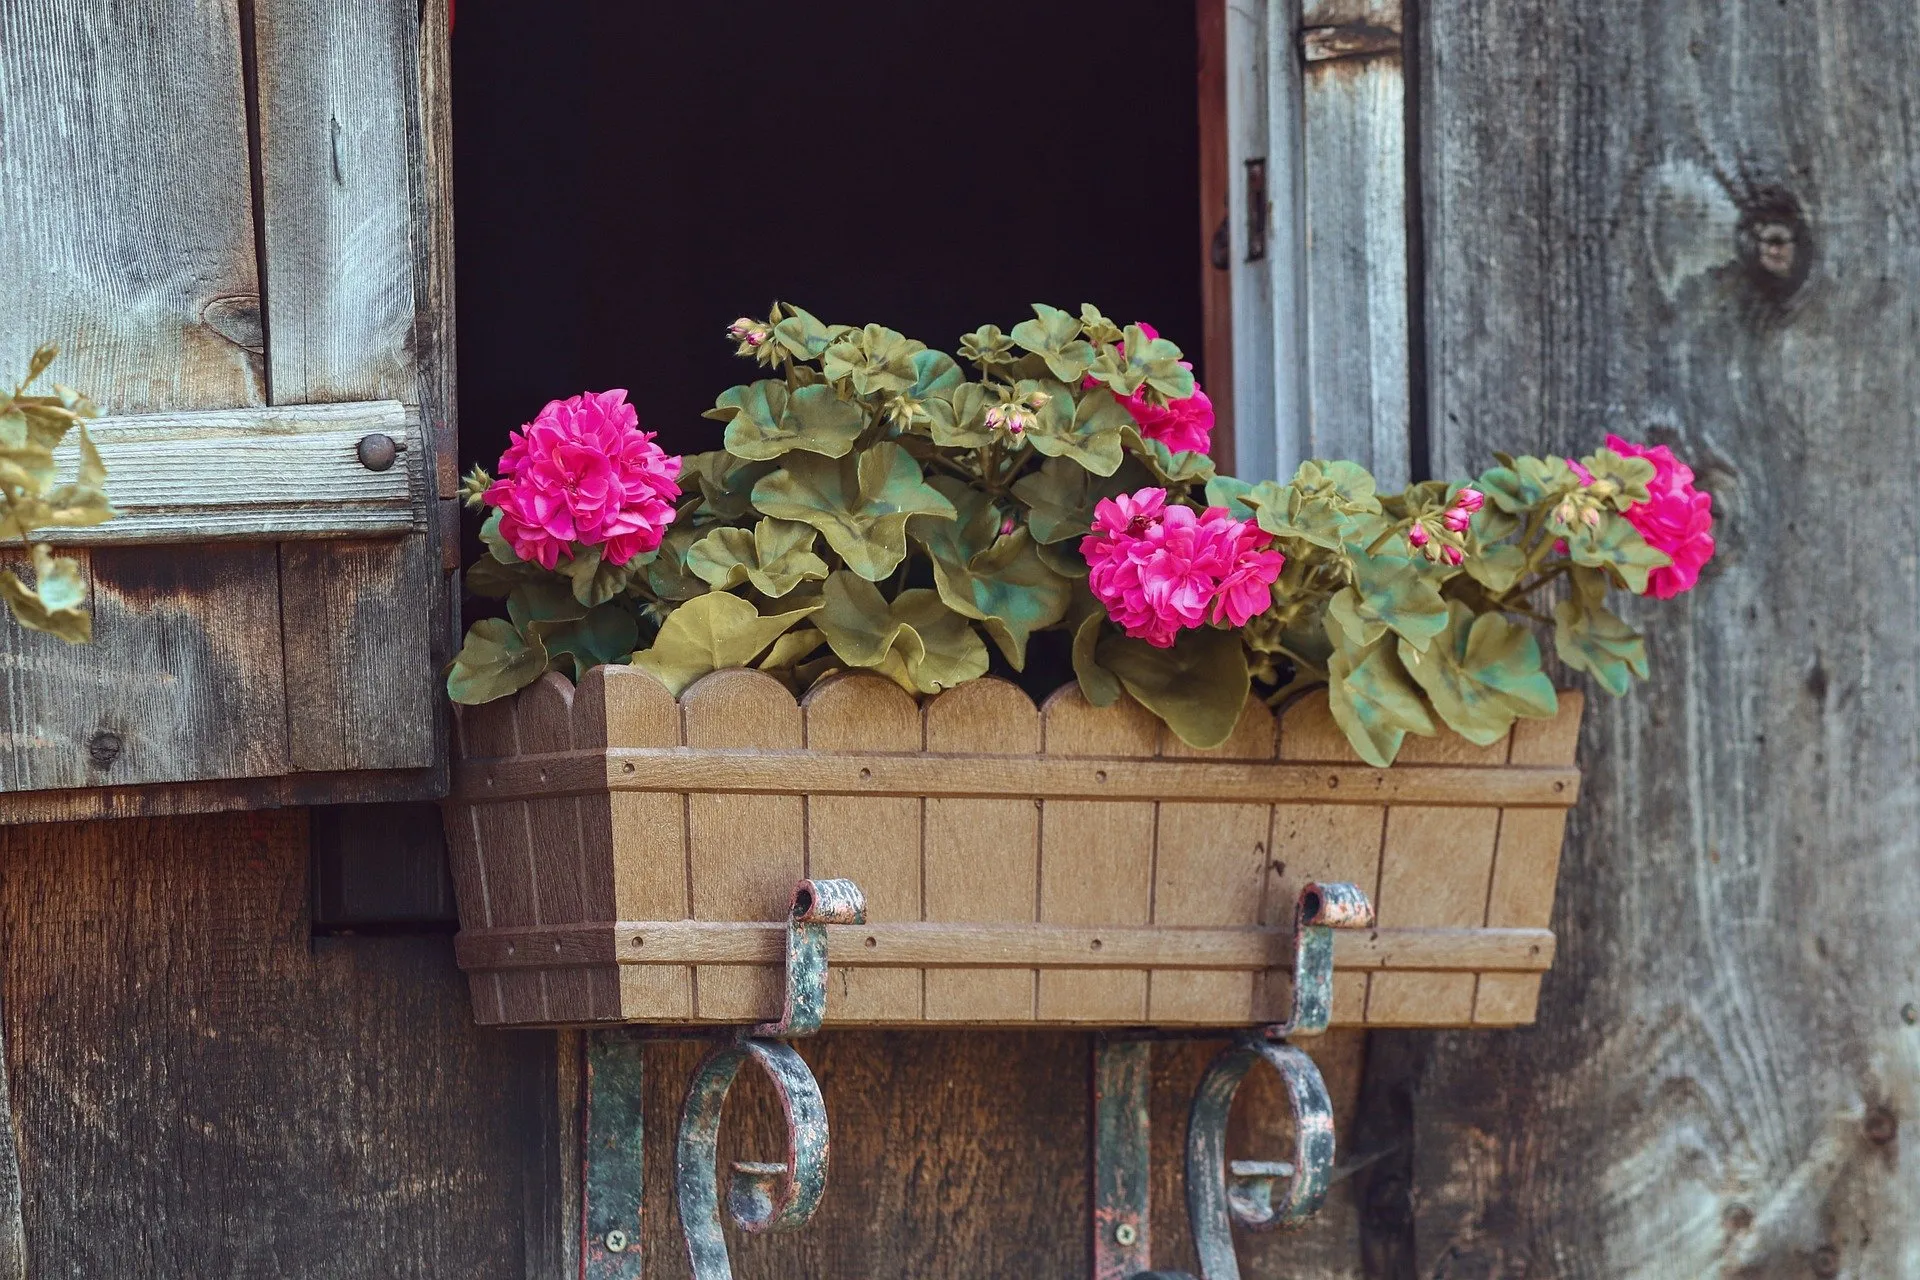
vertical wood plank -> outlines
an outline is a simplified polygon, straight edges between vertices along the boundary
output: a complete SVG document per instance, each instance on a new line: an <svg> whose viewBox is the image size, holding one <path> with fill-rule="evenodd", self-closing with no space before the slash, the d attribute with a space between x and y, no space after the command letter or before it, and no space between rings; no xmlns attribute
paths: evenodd
<svg viewBox="0 0 1920 1280"><path fill-rule="evenodd" d="M687 798L682 794L620 791L594 797L591 807L582 808L584 874L588 875L588 907L593 919L635 921L691 918L686 837ZM680 709L672 694L651 675L630 666L600 666L589 671L573 697L573 729L576 744L585 749L608 747L669 747L681 745ZM692 970L689 966L640 964L620 966L620 1015L626 1019L681 1020L693 1017ZM605 867L607 879L601 881L597 867Z"/></svg>
<svg viewBox="0 0 1920 1280"><path fill-rule="evenodd" d="M1145 925L1152 916L1157 803L1148 802L1048 800L1042 805L1039 916L1042 923L1073 925ZM1153 756L1161 724L1130 697L1106 708L1094 708L1073 684L1053 693L1042 709L1043 750L1050 756L1141 758ZM1051 1021L1134 1022L1146 1019L1147 972L1131 970L1052 970L1039 973L1037 1017Z"/></svg>
<svg viewBox="0 0 1920 1280"><path fill-rule="evenodd" d="M1031 922L1036 919L1040 812L1032 799L930 799L925 802L924 867L925 919L960 922ZM924 707L926 746L932 752L1023 755L1039 753L1042 741L1039 713L1020 688L994 678L983 678L941 693ZM1035 1018L1036 974L1033 970L928 970L925 975L925 1006L927 1019L969 1022L1026 1022Z"/></svg>
<svg viewBox="0 0 1920 1280"><path fill-rule="evenodd" d="M689 874L693 917L700 920L779 921L786 917L794 885L807 874L805 799L797 796L692 794L688 799ZM690 747L749 747L797 749L805 745L801 710L780 682L760 672L738 669L715 672L692 685L681 698L684 740ZM694 996L696 1015L700 1020L751 1021L777 1017L782 1005L781 970L770 967L746 965L696 965Z"/></svg>
<svg viewBox="0 0 1920 1280"><path fill-rule="evenodd" d="M378 0L258 0L253 10L269 384L275 404L391 397L417 403L415 278L433 240L416 244L416 188L433 180L416 173L430 158L423 147L421 76L423 10ZM341 731L294 735L294 766L310 770L433 766L441 706L434 674L447 602L437 549L438 523L400 540L288 545L281 550L290 703L341 725ZM434 456L404 458L422 501L438 491ZM369 715L368 672L390 672L380 683L381 712ZM423 412L423 431L432 455L436 415Z"/></svg>
<svg viewBox="0 0 1920 1280"><path fill-rule="evenodd" d="M1309 400L1309 456L1355 460L1370 469L1384 491L1398 491L1409 481L1408 276L1404 76L1399 54L1308 62L1304 70Z"/></svg>
<svg viewBox="0 0 1920 1280"><path fill-rule="evenodd" d="M524 801L471 806L466 815L478 859L469 875L457 862L455 886L463 917L469 916L477 889L485 928L537 924L537 873ZM545 975L538 970L498 972L492 975L494 1008L485 1007L485 985L475 988L476 1017L483 1022L528 1023L546 1019ZM463 710L461 721L462 745L469 758L509 757L521 753L516 699L506 699Z"/></svg>
<svg viewBox="0 0 1920 1280"><path fill-rule="evenodd" d="M602 851L587 843L580 805L593 803L595 797L558 796L527 800L524 805L528 844L538 868L533 887L537 922L559 924L591 921L598 914L589 912L589 883L606 879L604 866L588 867ZM550 671L516 697L520 752L524 754L562 753L576 748L572 730L574 686L566 677ZM576 1022L616 1016L619 1010L618 976L604 967L572 967L543 970L547 1019L558 1022Z"/></svg>
<svg viewBox="0 0 1920 1280"><path fill-rule="evenodd" d="M1276 805L1272 851L1264 905L1264 923L1271 927L1290 926L1299 892L1308 883L1325 880L1357 883L1378 903L1381 890L1380 869L1386 819L1385 806L1333 805ZM1332 717L1324 689L1292 700L1278 716L1278 758L1288 761L1359 763L1359 758ZM1370 973L1335 972L1333 1021L1346 1026L1365 1021ZM1290 1011L1291 985L1289 973L1269 972L1259 997L1266 1018L1281 1019Z"/></svg>
<svg viewBox="0 0 1920 1280"><path fill-rule="evenodd" d="M1160 802L1153 867L1152 924L1165 926L1252 927L1262 924L1274 805L1180 803L1170 800ZM1149 973L1148 1012L1152 1020L1233 1026L1254 1016L1255 973L1160 970ZM1159 753L1166 758L1200 758L1271 761L1275 758L1277 738L1274 717L1259 699L1251 697L1230 740L1211 750L1193 749L1162 727Z"/></svg>
<svg viewBox="0 0 1920 1280"><path fill-rule="evenodd" d="M808 797L808 874L813 877L848 877L862 886L870 922L919 921L923 899L921 842L924 801L910 797L822 796ZM855 673L834 677L810 690L803 701L807 747L821 751L918 752L924 739L923 716L913 697L882 676ZM915 969L841 969L832 976L828 1014L834 1022L918 1021L922 1014L922 971Z"/></svg>
<svg viewBox="0 0 1920 1280"><path fill-rule="evenodd" d="M1217 414L1210 452L1221 474L1238 475L1234 416L1232 263L1233 253L1233 224L1230 207L1230 124L1228 98L1227 0L1196 0L1198 76L1200 239L1198 250L1203 320L1202 347L1198 367Z"/></svg>
<svg viewBox="0 0 1920 1280"><path fill-rule="evenodd" d="M34 346L51 338L64 348L55 376L91 392L109 413L230 407L263 403L259 306L238 8L229 2L197 5L179 13L84 6L6 6L0 17L0 194L0 272L12 299L0 317L0 367L17 377ZM130 549L76 553L89 579L95 641L75 648L7 624L0 632L0 791L273 774L286 769L287 737L277 605L278 569L270 549L230 547L188 560L176 552Z"/></svg>
<svg viewBox="0 0 1920 1280"><path fill-rule="evenodd" d="M1557 809L1511 809L1503 811L1485 922L1488 927L1546 927L1550 924L1568 811ZM1561 693L1559 714L1551 720L1521 720L1513 727L1508 761L1516 765L1571 765L1574 761L1584 698L1578 691ZM1474 1014L1475 1025L1522 1025L1534 1021L1542 978L1539 974L1483 972L1478 977Z"/></svg>

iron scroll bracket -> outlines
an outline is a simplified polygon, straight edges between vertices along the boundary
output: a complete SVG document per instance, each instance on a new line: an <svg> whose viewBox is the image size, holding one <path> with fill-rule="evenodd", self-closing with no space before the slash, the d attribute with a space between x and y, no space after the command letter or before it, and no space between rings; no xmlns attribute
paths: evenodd
<svg viewBox="0 0 1920 1280"><path fill-rule="evenodd" d="M789 1040L818 1032L826 1012L828 925L865 924L865 899L852 880L802 880L796 887L787 921L785 994L781 1019L744 1029L596 1031L586 1043L580 1271L583 1280L641 1280L642 1176L642 1046L648 1039L718 1039L695 1070L683 1105L675 1147L675 1201L695 1280L733 1280L723 1226L718 1140L725 1098L742 1067L751 1062L767 1076L781 1102L787 1137L783 1161L734 1163L725 1193L726 1211L740 1229L751 1233L796 1231L812 1218L825 1192L830 1147L827 1111L818 1081ZM1332 1014L1333 930L1371 927L1375 911L1364 892L1352 884L1328 883L1303 887L1296 904L1291 1011L1286 1021L1238 1034L1207 1069L1190 1107L1185 1154L1186 1203L1204 1280L1241 1280L1232 1237L1236 1227L1254 1231L1299 1228L1319 1209L1332 1182L1335 1140L1331 1102L1317 1066L1291 1039L1323 1033ZM1092 1280L1196 1280L1190 1274L1153 1269L1150 1212L1150 1113L1152 1032L1099 1037L1093 1053ZM1275 1070L1284 1084L1294 1123L1291 1160L1228 1160L1225 1133L1233 1099L1247 1075L1263 1064Z"/></svg>
<svg viewBox="0 0 1920 1280"><path fill-rule="evenodd" d="M1204 1280L1241 1280L1233 1242L1234 1226L1256 1231L1299 1228L1318 1211L1330 1187L1336 1151L1331 1102L1318 1068L1289 1038L1317 1035L1326 1030L1332 1013L1333 930L1371 927L1375 912L1365 893L1352 883L1305 885L1296 902L1292 1010L1287 1021L1239 1036L1208 1066L1189 1113L1185 1166L1187 1208ZM1096 1042L1093 1067L1094 1121L1092 1254L1094 1280L1195 1280L1185 1273L1153 1270L1151 1261L1149 1104L1151 1039L1114 1037ZM1294 1150L1290 1161L1229 1161L1226 1152L1227 1120L1235 1094L1248 1073L1263 1063L1276 1071L1285 1086L1294 1124Z"/></svg>
<svg viewBox="0 0 1920 1280"><path fill-rule="evenodd" d="M793 893L786 929L786 973L782 1016L777 1021L707 1034L722 1041L697 1065L684 1101L675 1148L675 1202L695 1280L731 1280L732 1273L721 1217L718 1140L725 1099L742 1067L751 1062L767 1076L780 1100L786 1131L784 1161L734 1163L726 1194L726 1211L741 1229L751 1233L795 1231L807 1225L825 1192L830 1144L827 1111L817 1080L789 1039L813 1035L823 1022L827 999L827 925L865 923L865 897L851 879L800 880ZM583 1182L580 1252L583 1280L640 1280L643 1201L642 1047L647 1039L686 1038L684 1033L593 1032L587 1044L583 1122Z"/></svg>

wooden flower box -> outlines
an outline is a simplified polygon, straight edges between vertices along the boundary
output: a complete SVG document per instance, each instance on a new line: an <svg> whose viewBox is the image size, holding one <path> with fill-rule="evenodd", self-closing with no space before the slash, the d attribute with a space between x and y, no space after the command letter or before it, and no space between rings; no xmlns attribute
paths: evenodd
<svg viewBox="0 0 1920 1280"><path fill-rule="evenodd" d="M885 678L836 676L797 701L776 679L747 669L714 672L676 698L645 672L603 666L576 688L552 674L512 699L461 711L448 827L462 927L456 946L482 1024L749 1023L779 1016L788 900L801 877L851 877L866 893L869 923L831 927L828 1025L1252 1025L1284 1017L1290 995L1291 914L1298 887L1310 881L1354 881L1376 901L1378 927L1341 934L1336 947L1334 1023L1380 1026L1508 1026L1530 1022L1555 943L1548 926L1566 811L1576 798L1579 694L1563 694L1556 719L1519 722L1509 737L1483 748L1453 736L1410 739L1391 770L1360 764L1332 720L1323 692L1298 699L1277 716L1252 700L1231 740L1213 751L1189 749L1134 703L1094 709L1070 686L1037 708L1017 686L983 678L919 704Z"/></svg>

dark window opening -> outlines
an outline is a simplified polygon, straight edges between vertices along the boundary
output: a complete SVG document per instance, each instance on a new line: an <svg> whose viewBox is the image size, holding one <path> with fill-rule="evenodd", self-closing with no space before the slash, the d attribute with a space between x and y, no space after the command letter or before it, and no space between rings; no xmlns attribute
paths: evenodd
<svg viewBox="0 0 1920 1280"><path fill-rule="evenodd" d="M1096 8L1056 0L996 8L950 1L819 6L761 0L730 5L462 5L453 44L459 391L463 465L493 465L511 430L556 396L627 386L644 426L676 452L718 447L719 425L698 416L721 390L753 375L722 335L729 320L790 299L830 322L881 322L946 351L979 323L1015 324L1034 300L1069 307L1093 301L1120 322L1147 319L1185 348L1203 376L1196 42L1193 8L1160 0L1116 0Z"/></svg>

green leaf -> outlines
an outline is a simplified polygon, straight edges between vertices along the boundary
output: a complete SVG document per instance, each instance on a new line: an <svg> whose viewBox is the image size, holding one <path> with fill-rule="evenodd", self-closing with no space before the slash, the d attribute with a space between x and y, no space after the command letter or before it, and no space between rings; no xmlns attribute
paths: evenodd
<svg viewBox="0 0 1920 1280"><path fill-rule="evenodd" d="M931 438L937 445L956 448L978 448L991 444L995 433L985 424L985 414L992 398L983 384L966 382L953 389L947 400L932 399L927 404Z"/></svg>
<svg viewBox="0 0 1920 1280"><path fill-rule="evenodd" d="M763 618L749 601L725 592L712 592L682 604L669 615L649 648L633 655L632 664L654 674L676 697L701 676L720 669L746 666L781 635L820 610L819 604Z"/></svg>
<svg viewBox="0 0 1920 1280"><path fill-rule="evenodd" d="M1095 349L1090 342L1079 339L1081 323L1071 314L1044 304L1034 303L1035 319L1021 322L1011 330L1013 342L1042 359L1053 376L1063 383L1076 385L1094 363Z"/></svg>
<svg viewBox="0 0 1920 1280"><path fill-rule="evenodd" d="M1471 742L1485 746L1501 740L1517 717L1551 718L1559 709L1553 684L1541 669L1541 654L1532 630L1499 614L1476 615L1466 604L1453 601L1446 631L1423 651L1402 640L1397 651L1402 662L1446 723Z"/></svg>
<svg viewBox="0 0 1920 1280"><path fill-rule="evenodd" d="M1080 315L1080 323L1083 334L1092 342L1105 344L1118 343L1124 340L1124 330L1108 318L1090 303L1082 303Z"/></svg>
<svg viewBox="0 0 1920 1280"><path fill-rule="evenodd" d="M817 532L807 524L764 517L753 530L725 527L713 529L692 545L687 554L687 569L716 589L728 589L746 582L768 597L784 597L803 581L825 580L829 567L813 550Z"/></svg>
<svg viewBox="0 0 1920 1280"><path fill-rule="evenodd" d="M1397 657L1393 640L1383 638L1362 648L1338 643L1339 637L1328 629L1336 644L1328 665L1330 706L1335 720L1364 761L1382 769L1391 764L1408 732L1429 735L1435 731L1418 689Z"/></svg>
<svg viewBox="0 0 1920 1280"><path fill-rule="evenodd" d="M1098 661L1098 647L1103 637L1107 615L1104 606L1084 587L1076 587L1068 621L1073 637L1071 656L1076 679L1083 694L1092 705L1104 708L1117 700L1122 691L1118 678Z"/></svg>
<svg viewBox="0 0 1920 1280"><path fill-rule="evenodd" d="M1184 399L1195 393L1192 372L1183 365L1179 348L1169 340L1159 338L1149 339L1136 324L1125 327L1123 342L1119 347L1103 346L1089 373L1119 396L1133 395L1144 386L1150 387L1164 400Z"/></svg>
<svg viewBox="0 0 1920 1280"><path fill-rule="evenodd" d="M947 498L926 484L916 461L896 443L881 442L855 456L835 462L804 455L787 458L783 468L762 479L753 490L754 505L765 515L814 525L851 569L873 582L891 573L906 555L906 520L914 516L953 518L955 512Z"/></svg>
<svg viewBox="0 0 1920 1280"><path fill-rule="evenodd" d="M590 607L603 604L629 588L635 578L644 573L647 564L654 556L635 557L623 565L615 566L604 561L600 546L581 548L567 561L558 566L558 572L570 581L574 598L582 605Z"/></svg>
<svg viewBox="0 0 1920 1280"><path fill-rule="evenodd" d="M832 574L823 590L823 608L813 621L840 659L852 667L882 669L916 692L931 693L983 675L989 666L986 646L964 618L946 607L935 592L923 588L905 591L890 604L873 584L844 570Z"/></svg>
<svg viewBox="0 0 1920 1280"><path fill-rule="evenodd" d="M536 564L518 561L505 563L490 555L482 555L463 574L462 585L467 592L483 597L504 599L516 585L548 577L548 571Z"/></svg>
<svg viewBox="0 0 1920 1280"><path fill-rule="evenodd" d="M495 617L477 622L468 630L464 644L449 670L446 687L453 701L468 705L477 705L505 697L535 681L548 667L548 657L540 640L523 636L510 622Z"/></svg>
<svg viewBox="0 0 1920 1280"><path fill-rule="evenodd" d="M104 485L107 474L105 466L89 433L84 425L79 425L79 443L81 462L76 479L77 484L84 488L100 490Z"/></svg>
<svg viewBox="0 0 1920 1280"><path fill-rule="evenodd" d="M1231 517L1237 520L1254 519L1254 509L1243 500L1256 486L1234 477L1216 475L1206 481L1205 494L1207 505L1227 508Z"/></svg>
<svg viewBox="0 0 1920 1280"><path fill-rule="evenodd" d="M727 417L724 441L727 452L741 459L768 460L799 450L832 458L845 457L867 424L866 411L857 403L840 399L833 387L823 383L790 391L784 381L763 380L724 391L716 401L714 415Z"/></svg>
<svg viewBox="0 0 1920 1280"><path fill-rule="evenodd" d="M1602 447L1583 461L1597 485L1610 484L1614 487L1609 501L1616 511L1624 512L1631 506L1651 500L1648 487L1657 473L1654 464L1646 458L1624 456L1609 448Z"/></svg>
<svg viewBox="0 0 1920 1280"><path fill-rule="evenodd" d="M1527 555L1516 545L1507 542L1483 546L1467 558L1463 566L1466 573L1495 596L1501 595L1513 588L1524 574L1527 566Z"/></svg>
<svg viewBox="0 0 1920 1280"><path fill-rule="evenodd" d="M771 671L791 668L817 650L825 641L824 634L814 627L799 627L780 636L756 665L761 669Z"/></svg>
<svg viewBox="0 0 1920 1280"><path fill-rule="evenodd" d="M1034 539L1043 544L1058 543L1083 537L1090 532L1094 509L1101 497L1112 496L1098 491L1091 474L1075 461L1061 456L1045 459L1038 469L1020 478L1012 487L1013 495L1028 508L1028 526Z"/></svg>
<svg viewBox="0 0 1920 1280"><path fill-rule="evenodd" d="M985 325L973 332L962 336L959 343L962 356L984 371L990 367L1013 363L1012 353L1013 341L1002 333L996 325Z"/></svg>
<svg viewBox="0 0 1920 1280"><path fill-rule="evenodd" d="M527 628L528 634L540 637L552 663L566 659L571 667L571 677L577 684L593 666L626 661L637 645L639 636L637 619L630 609L611 603L592 608L581 618L532 623Z"/></svg>
<svg viewBox="0 0 1920 1280"><path fill-rule="evenodd" d="M647 586L657 598L663 601L685 601L701 596L708 590L707 584L689 571L686 562L691 546L701 537L701 531L685 526L676 526L669 529L656 556L646 567Z"/></svg>
<svg viewBox="0 0 1920 1280"><path fill-rule="evenodd" d="M926 547L933 561L936 588L948 607L981 623L1015 669L1023 669L1029 635L1064 618L1072 593L1071 583L1041 561L1029 532L1022 527L1001 535L1002 516L990 496L960 480L942 476L930 482L950 503L956 518L941 520L917 518L908 526L914 538Z"/></svg>
<svg viewBox="0 0 1920 1280"><path fill-rule="evenodd" d="M1106 389L1092 389L1076 403L1066 385L1045 381L1032 385L1049 397L1038 413L1034 426L1025 435L1037 452L1050 457L1069 457L1096 475L1109 476L1118 470L1125 456L1123 431L1137 427L1130 415ZM1017 390L1023 398L1030 392L1026 383Z"/></svg>
<svg viewBox="0 0 1920 1280"><path fill-rule="evenodd" d="M1604 512L1597 528L1578 523L1566 533L1570 556L1577 566L1603 569L1614 582L1635 594L1645 594L1650 570L1671 564L1670 557L1648 544L1638 530L1621 515Z"/></svg>
<svg viewBox="0 0 1920 1280"><path fill-rule="evenodd" d="M744 461L722 449L683 457L680 481L685 495L699 494L699 501L694 506L695 513L732 521L746 516L751 510L751 488L759 479L773 470L776 464L771 461ZM688 504L683 500L683 510Z"/></svg>
<svg viewBox="0 0 1920 1280"><path fill-rule="evenodd" d="M1171 648L1162 649L1123 635L1109 634L1099 641L1095 650L1099 664L1111 670L1133 697L1162 720L1184 742L1199 749L1218 746L1229 738L1241 715L1251 686L1244 648L1237 632L1204 627L1180 633Z"/></svg>
<svg viewBox="0 0 1920 1280"><path fill-rule="evenodd" d="M1361 552L1353 558L1354 578L1352 585L1336 595L1329 605L1329 615L1342 626L1354 647L1371 644L1388 628L1423 650L1433 638L1447 628L1448 607L1435 582L1423 569L1420 560L1387 554L1369 556Z"/></svg>
<svg viewBox="0 0 1920 1280"><path fill-rule="evenodd" d="M91 620L86 608L89 587L78 560L54 555L44 544L33 544L28 551L36 582L30 587L11 570L0 570L0 598L5 600L17 621L24 627L53 635L68 643L87 643L91 638Z"/></svg>
<svg viewBox="0 0 1920 1280"><path fill-rule="evenodd" d="M533 624L576 620L585 616L588 608L575 597L568 582L552 576L543 576L516 585L509 593L507 600L508 613L513 625L525 635L537 634L532 628Z"/></svg>
<svg viewBox="0 0 1920 1280"><path fill-rule="evenodd" d="M860 395L904 391L917 380L912 357L926 349L924 345L883 326L870 324L828 348L822 361L822 372L831 382L850 381L853 390Z"/></svg>
<svg viewBox="0 0 1920 1280"><path fill-rule="evenodd" d="M1519 514L1529 511L1550 497L1570 492L1580 486L1579 478L1562 458L1551 456L1545 459L1524 456L1510 459L1503 465L1485 471L1474 484L1496 508L1509 514Z"/></svg>
<svg viewBox="0 0 1920 1280"><path fill-rule="evenodd" d="M776 341L797 360L814 360L820 358L826 351L846 330L844 326L827 326L805 310L789 303L781 305L790 313L773 326L772 332Z"/></svg>
<svg viewBox="0 0 1920 1280"><path fill-rule="evenodd" d="M1216 475L1213 460L1205 453L1197 451L1172 452L1163 441L1142 436L1136 427L1129 426L1122 434L1128 449L1142 460L1159 483L1164 486L1210 481Z"/></svg>
<svg viewBox="0 0 1920 1280"><path fill-rule="evenodd" d="M1591 569L1574 570L1575 589L1571 597L1554 606L1556 655L1569 667L1591 674L1609 693L1620 697L1628 691L1633 677L1647 678L1649 671L1645 641L1639 633L1603 605L1609 579L1601 572Z"/></svg>

